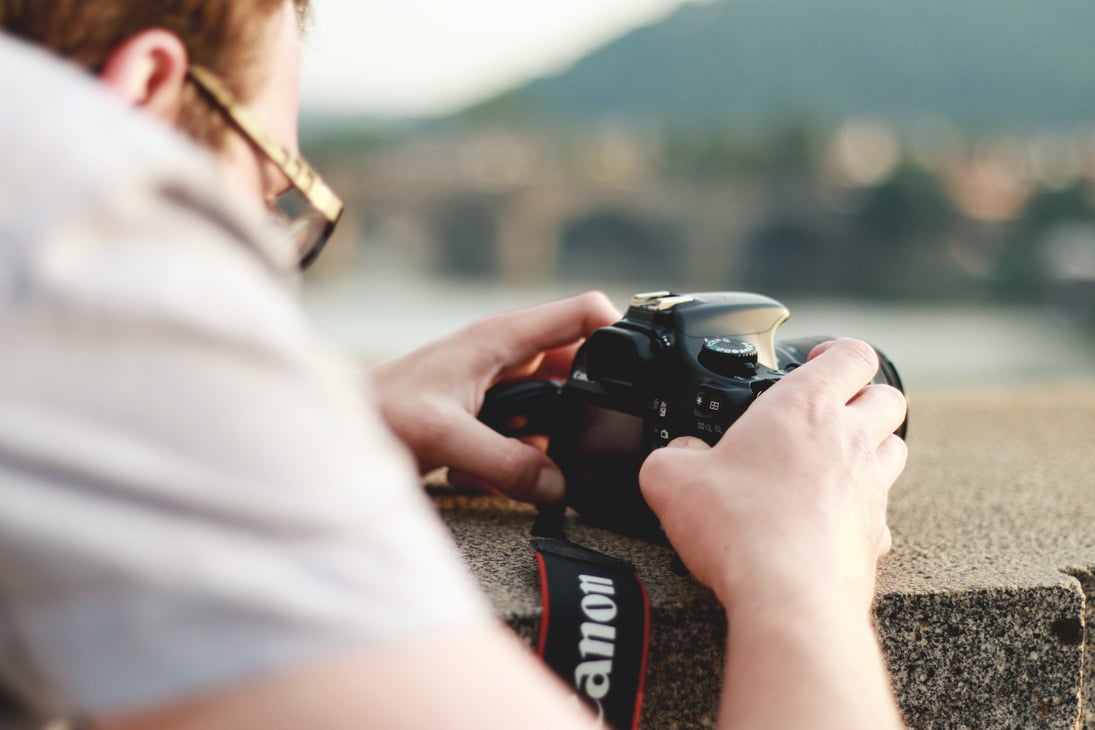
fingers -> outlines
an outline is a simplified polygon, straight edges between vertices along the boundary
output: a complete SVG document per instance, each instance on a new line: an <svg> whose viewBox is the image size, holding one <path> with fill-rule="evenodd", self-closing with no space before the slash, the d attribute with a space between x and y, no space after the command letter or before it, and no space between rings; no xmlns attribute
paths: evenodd
<svg viewBox="0 0 1095 730"><path fill-rule="evenodd" d="M538 503L556 502L563 498L565 491L564 478L558 469L542 451L517 439L504 436L473 418L460 413L444 431L445 437L423 447L427 461L446 465L461 485L486 483L508 496L522 501Z"/></svg>
<svg viewBox="0 0 1095 730"><path fill-rule="evenodd" d="M569 345L547 351L535 374L539 378L555 378L564 379L569 376L574 359L580 343L576 342Z"/></svg>
<svg viewBox="0 0 1095 730"><path fill-rule="evenodd" d="M882 384L872 384L863 389L848 405L867 427L873 444L879 444L889 435L896 431L904 420L907 412L907 401L903 393L894 387Z"/></svg>
<svg viewBox="0 0 1095 730"><path fill-rule="evenodd" d="M820 343L813 348L807 357L807 361L814 359L817 356L828 350L836 340L827 340Z"/></svg>
<svg viewBox="0 0 1095 730"><path fill-rule="evenodd" d="M812 351L808 362L787 375L781 384L784 388L793 383L794 387L811 389L815 395L837 403L847 403L873 378L879 367L878 357L873 347L863 341L850 339L841 339L823 343Z"/></svg>
<svg viewBox="0 0 1095 730"><path fill-rule="evenodd" d="M540 370L545 360L545 353L539 353L527 361L512 367L505 368L493 379L497 382L509 378L517 379L530 377Z"/></svg>
<svg viewBox="0 0 1095 730"><path fill-rule="evenodd" d="M892 532L888 526L884 526L878 547L877 556L881 557L888 554L892 548Z"/></svg>
<svg viewBox="0 0 1095 730"><path fill-rule="evenodd" d="M485 481L471 474L449 468L447 471L446 480L450 486L465 493L478 494L493 494L498 491L491 485Z"/></svg>
<svg viewBox="0 0 1095 730"><path fill-rule="evenodd" d="M544 352L569 345L587 336L595 330L619 320L622 315L602 292L589 292L577 296L528 308L495 315L472 326L476 333L481 332L484 340L493 344L500 371L527 364Z"/></svg>
<svg viewBox="0 0 1095 730"><path fill-rule="evenodd" d="M574 358L582 341L576 341L566 346L546 351L535 356L530 360L515 367L505 369L495 378L495 382L507 379L537 378L542 379L565 379L570 373Z"/></svg>
<svg viewBox="0 0 1095 730"><path fill-rule="evenodd" d="M893 484L904 470L908 456L908 447L904 440L894 434L890 434L882 442L875 453L882 471L883 476L886 481L887 487Z"/></svg>
<svg viewBox="0 0 1095 730"><path fill-rule="evenodd" d="M889 498L889 491L905 467L908 453L906 442L894 434L890 434L883 441L876 453L876 457L880 466L885 492L885 497L881 512L882 529L878 547L877 556L881 557L888 554L892 548L893 541L891 529L887 523L887 517Z"/></svg>

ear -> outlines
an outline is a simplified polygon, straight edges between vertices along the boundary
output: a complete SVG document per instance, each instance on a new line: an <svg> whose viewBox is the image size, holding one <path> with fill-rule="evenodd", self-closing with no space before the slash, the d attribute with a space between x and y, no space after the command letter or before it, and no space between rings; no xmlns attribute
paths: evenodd
<svg viewBox="0 0 1095 730"><path fill-rule="evenodd" d="M124 100L170 123L175 123L180 109L189 61L187 49L179 37L164 29L148 29L130 37L112 51L103 67L99 79Z"/></svg>

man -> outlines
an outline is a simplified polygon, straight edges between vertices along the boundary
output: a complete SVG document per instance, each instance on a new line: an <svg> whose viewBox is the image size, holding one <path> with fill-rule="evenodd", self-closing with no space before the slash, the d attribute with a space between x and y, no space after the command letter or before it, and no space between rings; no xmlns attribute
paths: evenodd
<svg viewBox="0 0 1095 730"><path fill-rule="evenodd" d="M283 281L295 262L308 257L338 218L326 190L295 157L300 24L307 0L109 0L48 4L0 0L0 26L56 50L99 79L100 87L0 37L0 136L7 148L0 184L0 504L0 686L6 686L12 727L57 715L85 717L106 728L368 727L569 728L589 723L568 693L488 614L419 493L411 466L376 414L407 444L421 467L443 465L532 501L558 499L564 489L557 471L540 452L491 432L474 421L485 390L500 378L558 373L578 340L618 315L602 295L592 294L491 318L376 373L379 408L362 399L351 369L315 342ZM713 449L686 438L650 456L641 477L643 491L685 563L722 600L730 620L723 726L879 728L900 726L869 617L877 556L888 548L885 495L905 464L905 444L891 434L904 417L904 398L892 388L866 385L877 368L874 352L861 342L828 343L760 400ZM295 184L327 225L292 228L267 221L272 201ZM149 118L175 125L215 152L216 167L206 158Z"/></svg>

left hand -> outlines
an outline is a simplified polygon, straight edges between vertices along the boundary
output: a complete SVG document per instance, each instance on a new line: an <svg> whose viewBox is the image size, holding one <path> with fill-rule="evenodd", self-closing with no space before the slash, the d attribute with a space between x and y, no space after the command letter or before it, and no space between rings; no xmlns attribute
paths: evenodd
<svg viewBox="0 0 1095 730"><path fill-rule="evenodd" d="M410 447L423 471L447 465L454 484L486 484L516 499L531 502L550 502L562 499L566 485L556 465L539 448L502 435L477 420L486 390L503 379L566 379L577 347L595 329L617 322L622 315L602 292L591 292L524 309L493 315L408 355L374 368L373 373L382 415L395 434Z"/></svg>

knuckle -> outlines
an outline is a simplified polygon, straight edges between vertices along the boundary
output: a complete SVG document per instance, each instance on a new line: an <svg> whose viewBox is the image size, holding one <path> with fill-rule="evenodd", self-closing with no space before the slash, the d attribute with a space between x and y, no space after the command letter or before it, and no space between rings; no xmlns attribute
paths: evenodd
<svg viewBox="0 0 1095 730"><path fill-rule="evenodd" d="M470 357L478 370L494 371L510 363L514 352L524 349L527 336L522 329L515 327L512 316L508 313L495 313L467 326L463 332L463 342L473 348Z"/></svg>
<svg viewBox="0 0 1095 730"><path fill-rule="evenodd" d="M493 339L490 335L507 326L508 322L508 317L507 313L493 313L467 325L461 334L465 338L469 338L477 342L491 342Z"/></svg>
<svg viewBox="0 0 1095 730"><path fill-rule="evenodd" d="M892 428L896 429L907 415L908 405L905 395L898 389L888 385L879 384L869 386L872 399L881 406L877 419L884 424L889 424Z"/></svg>
<svg viewBox="0 0 1095 730"><path fill-rule="evenodd" d="M588 290L578 295L579 301L588 308L593 309L613 309L615 308L611 300L606 293L600 290Z"/></svg>
<svg viewBox="0 0 1095 730"><path fill-rule="evenodd" d="M576 300L580 308L587 314L589 319L604 320L613 320L621 317L620 313L610 298L601 290L589 290L576 296Z"/></svg>
<svg viewBox="0 0 1095 730"><path fill-rule="evenodd" d="M886 447L893 450L900 464L906 464L908 457L908 446L907 442L896 434L890 434L886 439Z"/></svg>
<svg viewBox="0 0 1095 730"><path fill-rule="evenodd" d="M501 311L488 314L467 325L464 330L464 334L474 336L478 339L488 341L501 330L509 330L513 327L518 315L513 311Z"/></svg>
<svg viewBox="0 0 1095 730"><path fill-rule="evenodd" d="M906 413L908 408L908 403L906 395L897 388L886 384L879 384L873 387L881 389L893 402L895 410L899 410L903 416Z"/></svg>
<svg viewBox="0 0 1095 730"><path fill-rule="evenodd" d="M440 410L432 409L422 409L415 423L416 441L424 446L428 447L429 451L435 453L445 453L453 437L451 425Z"/></svg>
<svg viewBox="0 0 1095 730"><path fill-rule="evenodd" d="M853 459L859 462L865 461L873 457L877 449L869 429L862 427L857 427L851 430L849 438L849 445L852 453Z"/></svg>
<svg viewBox="0 0 1095 730"><path fill-rule="evenodd" d="M891 436L898 444L894 447L898 449L901 456L901 463L905 464L907 461L909 453L909 448L906 441L896 435Z"/></svg>
<svg viewBox="0 0 1095 730"><path fill-rule="evenodd" d="M789 416L809 425L821 424L830 418L824 411L819 387L801 387L786 388L779 392L780 397L778 405L780 410L786 412ZM773 389L773 395L777 389Z"/></svg>
<svg viewBox="0 0 1095 730"><path fill-rule="evenodd" d="M837 341L837 346L841 347L849 359L863 366L864 369L869 369L872 373L878 370L879 364L879 360L876 350L869 344L863 340L855 339L842 339Z"/></svg>

